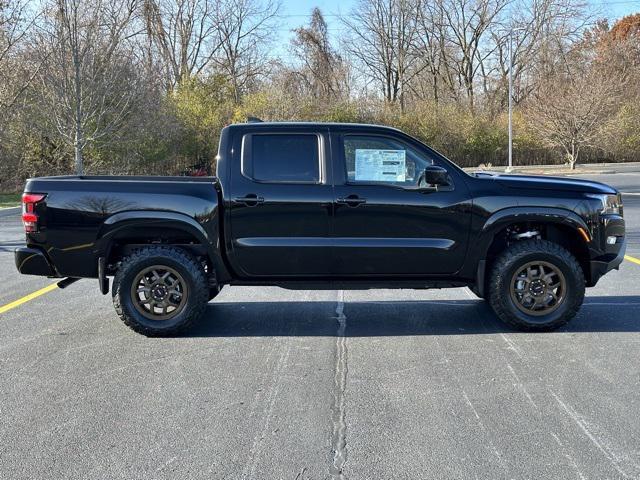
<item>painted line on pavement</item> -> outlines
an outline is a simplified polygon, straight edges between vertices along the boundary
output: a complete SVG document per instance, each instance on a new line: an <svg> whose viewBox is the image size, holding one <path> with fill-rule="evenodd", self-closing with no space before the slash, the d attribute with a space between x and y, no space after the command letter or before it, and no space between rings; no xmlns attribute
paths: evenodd
<svg viewBox="0 0 640 480"><path fill-rule="evenodd" d="M59 288L56 282L45 287L31 293L19 299L4 305L0 307L0 314L5 313L19 306L43 295L49 292Z"/></svg>
<svg viewBox="0 0 640 480"><path fill-rule="evenodd" d="M627 261L640 265L640 259L634 257L629 255L625 255L625 257L624 257Z"/></svg>

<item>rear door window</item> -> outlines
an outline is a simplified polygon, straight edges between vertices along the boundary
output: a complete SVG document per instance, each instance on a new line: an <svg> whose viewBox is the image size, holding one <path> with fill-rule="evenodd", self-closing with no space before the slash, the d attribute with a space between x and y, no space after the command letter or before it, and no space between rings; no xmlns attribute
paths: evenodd
<svg viewBox="0 0 640 480"><path fill-rule="evenodd" d="M243 148L242 173L255 181L269 183L320 183L320 147L319 136L315 134L249 134L243 138Z"/></svg>

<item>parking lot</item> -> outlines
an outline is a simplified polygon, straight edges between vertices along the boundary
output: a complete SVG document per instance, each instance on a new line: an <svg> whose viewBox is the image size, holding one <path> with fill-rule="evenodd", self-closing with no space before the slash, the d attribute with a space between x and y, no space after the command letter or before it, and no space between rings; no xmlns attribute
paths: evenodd
<svg viewBox="0 0 640 480"><path fill-rule="evenodd" d="M610 183L623 191L629 258L588 292L581 312L570 325L554 333L518 333L497 322L487 305L465 289L434 290L304 291L242 287L226 288L208 307L205 320L185 337L160 339L146 338L130 331L117 318L109 297L99 294L97 281L82 280L65 289L55 289L28 301L24 297L53 283L46 278L19 276L13 264L12 249L24 241L18 212L0 211L0 306L14 305L0 315L0 478L178 478L273 479L520 478L597 479L640 478L640 259L640 221L640 173L624 173L584 177Z"/></svg>

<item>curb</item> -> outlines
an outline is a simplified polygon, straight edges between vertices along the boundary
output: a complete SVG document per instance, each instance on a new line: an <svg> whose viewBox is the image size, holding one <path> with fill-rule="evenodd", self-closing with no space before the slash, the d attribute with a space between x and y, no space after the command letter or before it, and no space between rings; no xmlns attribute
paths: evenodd
<svg viewBox="0 0 640 480"><path fill-rule="evenodd" d="M490 170L472 169L465 169L465 171L478 172L491 172L510 175L541 175L552 176L556 175L569 176L592 175L617 174L621 172L615 170L585 170L563 171L525 170L515 170L508 172L502 169L499 170L495 169Z"/></svg>
<svg viewBox="0 0 640 480"><path fill-rule="evenodd" d="M547 172L541 171L536 172L528 171L522 171L522 173L544 175L567 175L571 176L578 175L596 175L611 174L615 174L620 173L616 170L593 170L581 171L575 170L573 171L551 171Z"/></svg>

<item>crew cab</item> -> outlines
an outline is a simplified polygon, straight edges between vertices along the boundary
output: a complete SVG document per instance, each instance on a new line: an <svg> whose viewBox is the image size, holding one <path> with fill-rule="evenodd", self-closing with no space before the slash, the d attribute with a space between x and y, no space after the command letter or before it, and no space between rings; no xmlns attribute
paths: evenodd
<svg viewBox="0 0 640 480"><path fill-rule="evenodd" d="M469 287L479 298L486 298L498 317L512 326L524 330L551 330L564 324L576 314L582 303L586 287L594 286L601 276L622 263L626 243L621 194L609 185L583 180L480 173L468 174L438 152L398 130L382 126L353 124L252 122L227 126L221 134L214 177L61 176L28 179L23 197L23 216L27 246L15 250L16 266L21 273L67 279L95 278L103 295L111 289L114 307L126 326L150 336L176 334L201 318L206 304L226 285L276 286L292 289L333 289Z"/></svg>

